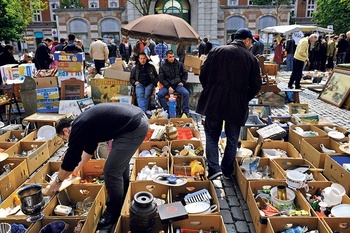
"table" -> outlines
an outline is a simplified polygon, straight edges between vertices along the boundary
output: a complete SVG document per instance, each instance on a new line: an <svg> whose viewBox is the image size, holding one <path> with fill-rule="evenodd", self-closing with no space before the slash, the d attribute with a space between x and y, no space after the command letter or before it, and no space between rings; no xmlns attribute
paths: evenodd
<svg viewBox="0 0 350 233"><path fill-rule="evenodd" d="M66 114L47 113L35 113L23 119L23 121L26 121L32 123L38 123L42 125L49 124L55 126L56 123L63 118L67 116Z"/></svg>

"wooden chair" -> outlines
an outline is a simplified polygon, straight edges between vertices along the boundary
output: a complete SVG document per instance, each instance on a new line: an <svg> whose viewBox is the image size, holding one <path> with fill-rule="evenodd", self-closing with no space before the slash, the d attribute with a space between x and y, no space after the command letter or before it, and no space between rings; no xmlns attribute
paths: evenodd
<svg viewBox="0 0 350 233"><path fill-rule="evenodd" d="M12 84L2 84L4 85L0 85L0 94L4 96L5 97L0 100L0 106L4 106L5 112L7 116L7 120L9 125L11 122L11 115L13 111L13 104L17 105L16 106L17 111L20 117L21 113L20 110L16 97L14 93L14 85ZM3 118L1 112L0 115L1 121L3 121ZM6 106L9 106L7 113L6 112Z"/></svg>
<svg viewBox="0 0 350 233"><path fill-rule="evenodd" d="M265 57L263 56L258 55L257 58L259 60L260 68L261 72L262 84L261 88L259 92L259 97L265 93L268 92L280 93L278 92L282 91L278 88L276 82L275 84L275 80L269 78L269 72L272 73L266 69L264 61L265 61ZM274 74L277 76L277 68Z"/></svg>

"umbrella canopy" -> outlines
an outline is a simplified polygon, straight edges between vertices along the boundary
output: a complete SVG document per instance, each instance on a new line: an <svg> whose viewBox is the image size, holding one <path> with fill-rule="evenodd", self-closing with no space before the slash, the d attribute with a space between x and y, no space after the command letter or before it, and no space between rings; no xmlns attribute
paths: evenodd
<svg viewBox="0 0 350 233"><path fill-rule="evenodd" d="M122 27L121 31L124 36L128 36L132 38L151 38L155 40L168 42L173 43L178 43L182 42L191 43L197 43L200 38L196 31L184 20L178 17L166 14L156 14L152 15L149 15L138 18L123 27Z"/></svg>
<svg viewBox="0 0 350 233"><path fill-rule="evenodd" d="M274 34L288 34L293 33L300 30L304 32L310 32L315 31L327 33L332 33L333 31L333 30L325 28L315 26L311 25L282 25L278 26L273 26L267 27L261 30L261 32L269 33Z"/></svg>

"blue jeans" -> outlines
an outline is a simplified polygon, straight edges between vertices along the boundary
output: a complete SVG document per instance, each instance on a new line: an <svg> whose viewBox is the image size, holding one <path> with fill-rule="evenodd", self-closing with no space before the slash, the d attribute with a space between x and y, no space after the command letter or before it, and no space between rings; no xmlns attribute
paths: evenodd
<svg viewBox="0 0 350 233"><path fill-rule="evenodd" d="M116 57L109 57L110 64L114 64L116 59Z"/></svg>
<svg viewBox="0 0 350 233"><path fill-rule="evenodd" d="M144 85L140 83L135 87L135 88L137 100L138 105L145 113L148 109L148 107L151 95L153 91L154 85L152 84L147 85L149 86L144 87Z"/></svg>
<svg viewBox="0 0 350 233"><path fill-rule="evenodd" d="M233 124L229 122L225 121L225 128L226 140L227 140L223 158L219 166L219 159L218 144L222 129L223 124L223 120L206 117L204 125L206 138L206 156L208 163L208 168L209 172L208 177L216 173L221 171L226 177L232 174L234 170L234 162L236 155L237 148L240 131L241 127Z"/></svg>
<svg viewBox="0 0 350 233"><path fill-rule="evenodd" d="M177 86L175 90L178 93L182 96L182 109L183 113L189 113L189 100L190 94L186 88L182 86ZM162 87L157 94L159 101L163 109L169 112L169 107L167 101L165 97L168 93L168 88Z"/></svg>
<svg viewBox="0 0 350 233"><path fill-rule="evenodd" d="M141 144L146 136L149 128L148 118L144 115L141 120L140 124L135 130L119 135L114 139L113 139L111 151L105 163L104 170L105 183L108 195L107 201L106 203L108 212L113 214L118 217L120 213L123 203L129 184L129 164L130 160L137 149Z"/></svg>
<svg viewBox="0 0 350 233"><path fill-rule="evenodd" d="M293 69L293 54L287 54L286 61L286 71L292 71Z"/></svg>

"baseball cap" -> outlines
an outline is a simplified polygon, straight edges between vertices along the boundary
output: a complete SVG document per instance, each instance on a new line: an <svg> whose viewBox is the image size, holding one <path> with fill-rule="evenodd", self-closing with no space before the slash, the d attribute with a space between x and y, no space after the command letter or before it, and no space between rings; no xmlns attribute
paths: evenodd
<svg viewBox="0 0 350 233"><path fill-rule="evenodd" d="M259 39L260 35L259 37L259 34L255 34L254 37L255 39Z"/></svg>
<svg viewBox="0 0 350 233"><path fill-rule="evenodd" d="M235 39L244 39L249 38L253 40L253 38L252 34L250 30L246 28L241 28L237 30L235 34Z"/></svg>
<svg viewBox="0 0 350 233"><path fill-rule="evenodd" d="M45 41L52 42L53 40L51 38L47 37L43 40Z"/></svg>

